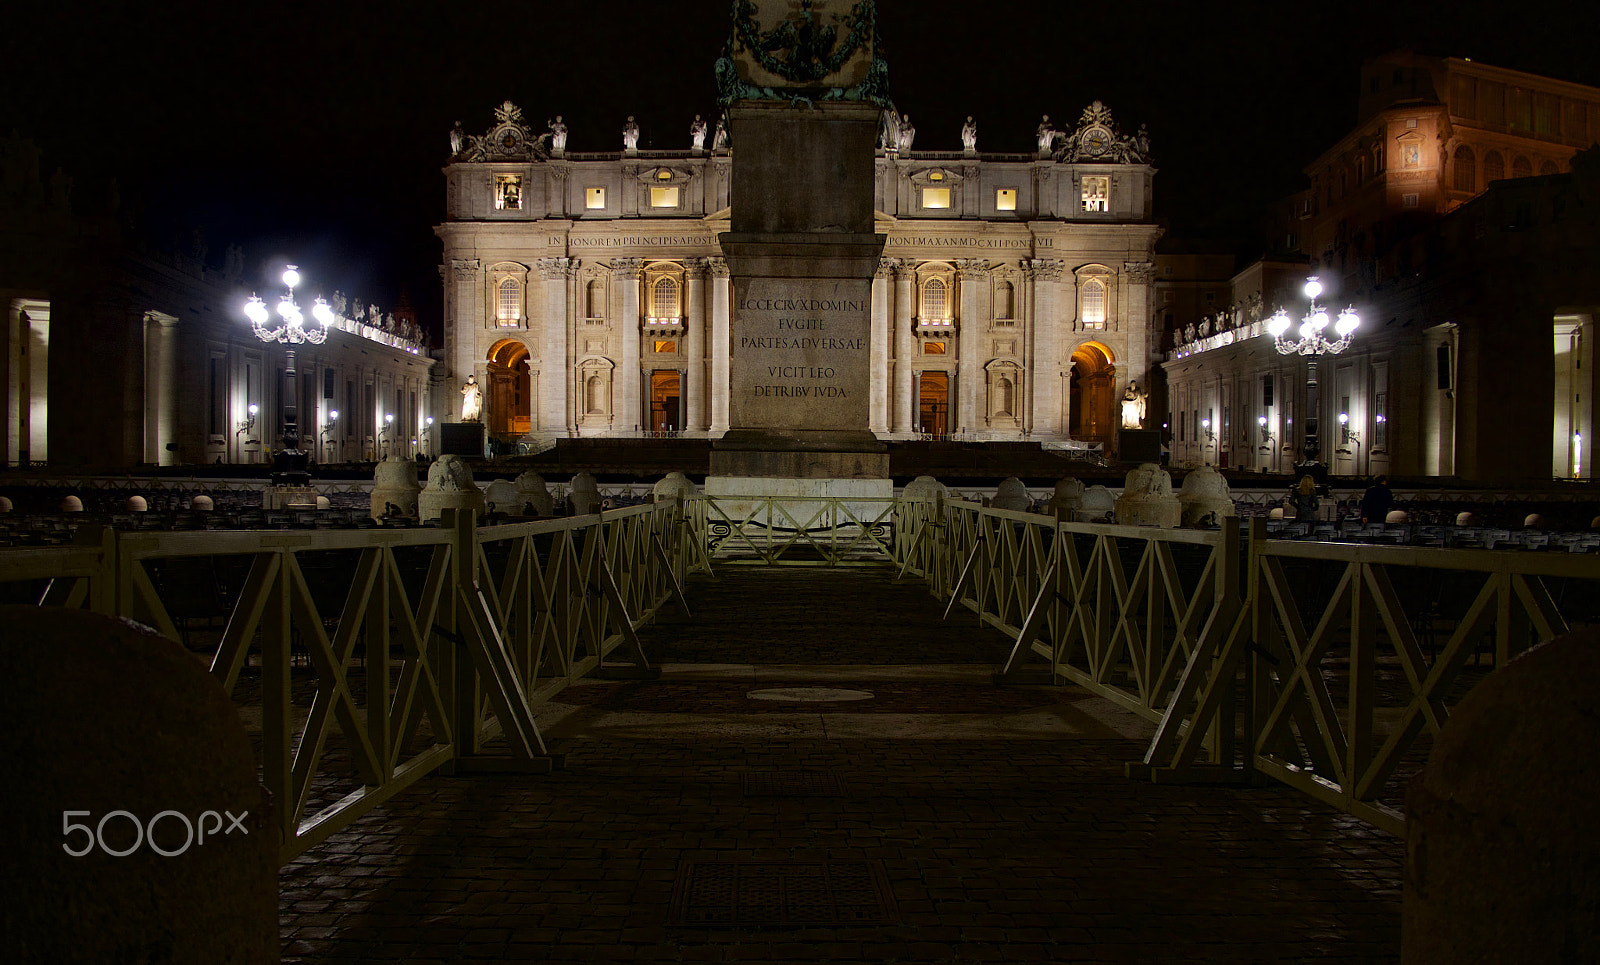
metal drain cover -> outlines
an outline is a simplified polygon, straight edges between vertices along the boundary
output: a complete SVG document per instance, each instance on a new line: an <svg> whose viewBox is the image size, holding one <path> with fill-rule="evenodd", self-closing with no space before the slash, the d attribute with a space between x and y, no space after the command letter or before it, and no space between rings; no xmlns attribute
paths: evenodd
<svg viewBox="0 0 1600 965"><path fill-rule="evenodd" d="M837 772L830 770L813 771L746 771L741 774L743 792L746 797L781 797L842 796L844 792L842 782Z"/></svg>
<svg viewBox="0 0 1600 965"><path fill-rule="evenodd" d="M680 866L668 919L668 925L715 927L762 925L884 925L898 922L882 863L872 860L840 861L685 861Z"/></svg>
<svg viewBox="0 0 1600 965"><path fill-rule="evenodd" d="M750 699L772 701L807 702L838 702L868 700L873 698L873 693L868 691L830 688L808 687L766 689L748 692L746 696Z"/></svg>

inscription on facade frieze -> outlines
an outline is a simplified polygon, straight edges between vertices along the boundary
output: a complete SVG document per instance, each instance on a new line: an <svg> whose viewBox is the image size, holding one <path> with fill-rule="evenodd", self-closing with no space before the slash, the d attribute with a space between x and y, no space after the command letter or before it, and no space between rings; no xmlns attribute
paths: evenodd
<svg viewBox="0 0 1600 965"><path fill-rule="evenodd" d="M549 238L549 244L557 247L564 243L572 248L587 247L610 248L653 247L715 247L715 239L711 234L697 236L658 236L654 235L642 236L613 235L597 236L570 236L565 239L557 236Z"/></svg>
<svg viewBox="0 0 1600 965"><path fill-rule="evenodd" d="M950 248L1005 249L1022 250L1053 247L1053 238L1003 238L960 236L902 236L890 235L887 241L887 247Z"/></svg>

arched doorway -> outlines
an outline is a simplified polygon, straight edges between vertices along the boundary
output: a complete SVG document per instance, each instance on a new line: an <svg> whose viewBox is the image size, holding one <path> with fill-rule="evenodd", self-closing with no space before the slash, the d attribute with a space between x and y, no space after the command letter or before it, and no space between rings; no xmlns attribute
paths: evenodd
<svg viewBox="0 0 1600 965"><path fill-rule="evenodd" d="M664 435L675 433L683 428L681 414L681 380L678 370L656 370L651 373L650 431L655 434Z"/></svg>
<svg viewBox="0 0 1600 965"><path fill-rule="evenodd" d="M940 436L948 434L948 417L949 373L942 371L929 370L921 372L919 382L918 419L918 431L925 434Z"/></svg>
<svg viewBox="0 0 1600 965"><path fill-rule="evenodd" d="M496 344L489 353L487 426L490 436L517 437L531 433L531 381L528 348L519 341L508 339Z"/></svg>
<svg viewBox="0 0 1600 965"><path fill-rule="evenodd" d="M1073 440L1102 443L1108 449L1112 447L1115 422L1113 418L1114 361L1109 349L1097 342L1082 344L1073 354L1070 373L1069 434Z"/></svg>

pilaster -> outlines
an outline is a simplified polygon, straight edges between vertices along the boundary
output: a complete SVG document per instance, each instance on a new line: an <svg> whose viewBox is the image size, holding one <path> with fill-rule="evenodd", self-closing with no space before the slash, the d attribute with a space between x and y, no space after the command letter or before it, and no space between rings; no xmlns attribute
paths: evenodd
<svg viewBox="0 0 1600 965"><path fill-rule="evenodd" d="M982 383L981 334L984 326L980 314L980 288L987 277L987 262L983 259L957 259L955 265L957 269L960 298L960 310L958 336L957 398L955 430L969 435L982 428L978 415Z"/></svg>
<svg viewBox="0 0 1600 965"><path fill-rule="evenodd" d="M641 320L639 299L642 268L642 258L620 258L612 260L613 277L620 300L619 320L621 325L622 349L615 393L617 401L613 425L617 432L628 435L637 435L642 422L640 395Z"/></svg>
<svg viewBox="0 0 1600 965"><path fill-rule="evenodd" d="M902 436L910 436L913 431L914 417L912 410L914 378L912 368L915 341L913 327L912 302L915 268L905 260L891 259L895 278L894 309L894 333L893 340L895 349L893 433Z"/></svg>
<svg viewBox="0 0 1600 965"><path fill-rule="evenodd" d="M577 269L573 259L564 257L538 259L537 266L544 281L546 302L543 324L543 357L541 367L549 373L540 379L539 392L540 403L538 425L541 431L561 436L567 436L576 419L570 411L566 373L572 368L569 353L570 291Z"/></svg>

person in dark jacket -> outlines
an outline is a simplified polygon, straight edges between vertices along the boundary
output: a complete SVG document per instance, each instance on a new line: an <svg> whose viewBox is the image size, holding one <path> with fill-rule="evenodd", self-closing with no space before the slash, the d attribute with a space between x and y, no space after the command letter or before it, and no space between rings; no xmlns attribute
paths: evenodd
<svg viewBox="0 0 1600 965"><path fill-rule="evenodd" d="M1372 486L1365 491L1360 504L1360 513L1363 523L1375 522L1382 523L1386 521L1387 516L1393 505L1394 499L1388 484L1387 476L1381 474L1376 477Z"/></svg>

